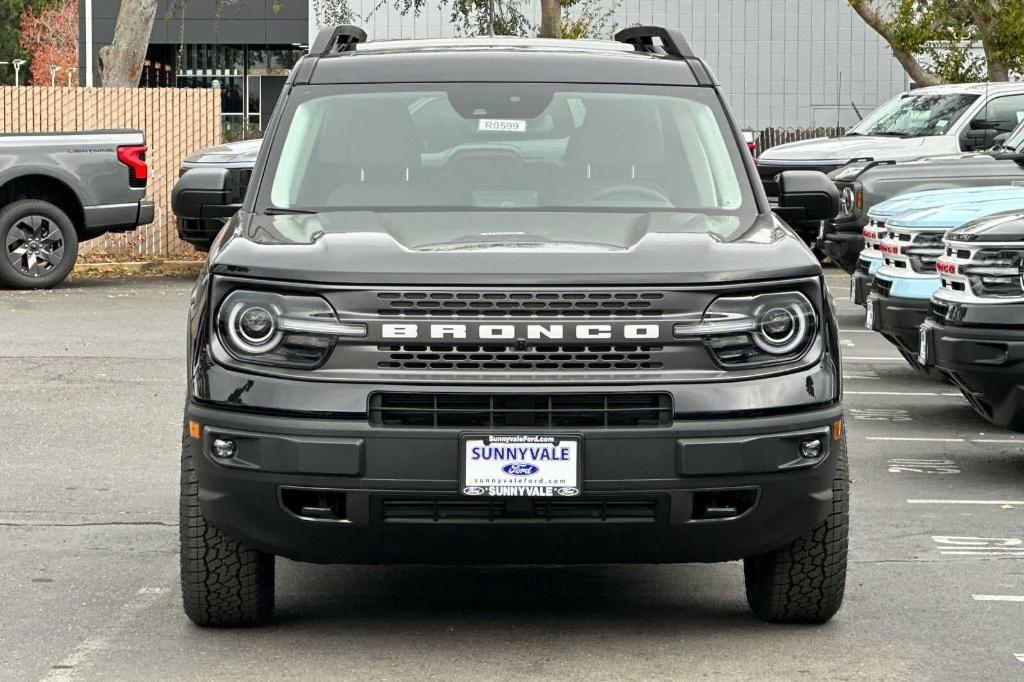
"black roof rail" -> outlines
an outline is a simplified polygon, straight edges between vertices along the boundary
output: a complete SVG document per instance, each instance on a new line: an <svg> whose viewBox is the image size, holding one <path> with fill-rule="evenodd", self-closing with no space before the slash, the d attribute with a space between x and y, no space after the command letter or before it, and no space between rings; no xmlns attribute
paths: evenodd
<svg viewBox="0 0 1024 682"><path fill-rule="evenodd" d="M684 59L696 57L684 35L679 31L658 26L637 26L624 29L618 32L614 36L615 41L630 44L638 51L656 53L654 38L658 38L665 53L671 56Z"/></svg>
<svg viewBox="0 0 1024 682"><path fill-rule="evenodd" d="M367 42L367 33L358 26L350 25L340 25L321 29L310 48L310 55L321 57L355 50L357 44Z"/></svg>

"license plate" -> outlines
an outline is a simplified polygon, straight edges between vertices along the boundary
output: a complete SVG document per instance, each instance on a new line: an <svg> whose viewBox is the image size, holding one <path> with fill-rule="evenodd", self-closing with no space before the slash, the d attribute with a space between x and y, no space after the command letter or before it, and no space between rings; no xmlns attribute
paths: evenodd
<svg viewBox="0 0 1024 682"><path fill-rule="evenodd" d="M919 351L918 356L920 364L925 367L929 366L931 363L930 350L930 328L926 326L922 326L919 330Z"/></svg>
<svg viewBox="0 0 1024 682"><path fill-rule="evenodd" d="M855 276L851 276L850 281L850 294L849 294L851 303L855 304L859 304L860 302L857 295L857 280Z"/></svg>
<svg viewBox="0 0 1024 682"><path fill-rule="evenodd" d="M574 497L580 495L582 437L577 435L469 434L462 436L460 486L461 494L477 497Z"/></svg>
<svg viewBox="0 0 1024 682"><path fill-rule="evenodd" d="M866 301L866 307L865 328L869 330L875 330L876 306L875 306L877 299L871 296L869 296Z"/></svg>
<svg viewBox="0 0 1024 682"><path fill-rule="evenodd" d="M819 241L824 239L825 234L826 226L826 221L820 221L819 225L819 229L817 238Z"/></svg>

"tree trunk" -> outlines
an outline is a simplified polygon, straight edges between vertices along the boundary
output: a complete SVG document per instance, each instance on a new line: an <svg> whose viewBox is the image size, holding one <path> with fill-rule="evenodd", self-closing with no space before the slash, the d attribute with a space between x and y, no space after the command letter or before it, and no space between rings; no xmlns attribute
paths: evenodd
<svg viewBox="0 0 1024 682"><path fill-rule="evenodd" d="M99 65L103 87L139 87L140 77L148 47L157 8L157 0L121 0L112 43L99 50Z"/></svg>
<svg viewBox="0 0 1024 682"><path fill-rule="evenodd" d="M541 24L539 33L539 37L544 38L561 38L561 0L541 0Z"/></svg>
<svg viewBox="0 0 1024 682"><path fill-rule="evenodd" d="M945 82L940 76L926 69L914 55L904 50L898 49L892 46L891 26L876 10L869 0L848 0L849 5L867 24L889 43L893 55L916 84L920 86L938 85Z"/></svg>

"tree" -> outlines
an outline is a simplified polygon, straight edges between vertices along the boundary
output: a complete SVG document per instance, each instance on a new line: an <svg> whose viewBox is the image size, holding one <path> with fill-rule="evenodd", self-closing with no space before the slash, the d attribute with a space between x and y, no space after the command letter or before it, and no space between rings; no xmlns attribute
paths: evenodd
<svg viewBox="0 0 1024 682"><path fill-rule="evenodd" d="M64 82L64 75L67 71L78 67L78 7L77 0L59 0L57 3L37 10L30 6L25 9L20 17L21 32L20 43L23 50L31 56L29 68L33 83L40 85L47 85L51 84L50 66L59 66L62 70L61 77L56 81L59 85Z"/></svg>
<svg viewBox="0 0 1024 682"><path fill-rule="evenodd" d="M20 18L28 5L30 0L0 0L0 60L11 62L15 59L30 59L31 55L22 48L20 40L21 32ZM0 85L9 85L14 83L14 68L9 64L0 67ZM23 84L29 78L23 66L20 80Z"/></svg>
<svg viewBox="0 0 1024 682"><path fill-rule="evenodd" d="M104 87L138 87L142 68L144 63L157 10L157 0L122 0L119 9L112 43L101 48L99 52L99 65Z"/></svg>
<svg viewBox="0 0 1024 682"><path fill-rule="evenodd" d="M434 3L438 6L449 10L449 20L462 33L476 35L487 35L493 26L494 34L518 36L536 35L548 38L579 38L600 37L610 32L611 18L623 0L615 0L608 9L598 0L540 0L541 21L539 26L534 25L522 9L527 0L394 0L393 6L403 14L411 12L417 14L426 6Z"/></svg>
<svg viewBox="0 0 1024 682"><path fill-rule="evenodd" d="M872 28L888 42L895 57L918 85L932 85L947 82L964 82L981 80L1008 81L1011 71L1024 71L1024 3L1019 0L886 0L883 6L881 0L847 0L852 9ZM975 50L980 45L981 55Z"/></svg>

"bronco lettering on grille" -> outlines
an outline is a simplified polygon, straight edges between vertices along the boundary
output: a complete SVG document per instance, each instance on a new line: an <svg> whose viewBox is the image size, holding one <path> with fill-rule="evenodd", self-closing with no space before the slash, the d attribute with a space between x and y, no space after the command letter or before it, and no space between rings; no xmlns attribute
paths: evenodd
<svg viewBox="0 0 1024 682"><path fill-rule="evenodd" d="M560 340L564 339L587 340L612 339L614 330L622 334L622 338L634 340L658 340L661 332L658 324L633 324L617 325L600 323L568 325L560 324L481 324L477 325L453 324L384 323L382 327L382 337L388 339L419 339L423 338L436 340L477 338L485 340Z"/></svg>

